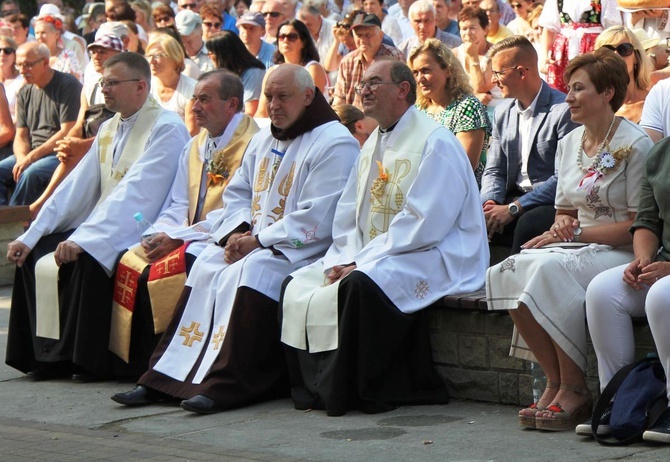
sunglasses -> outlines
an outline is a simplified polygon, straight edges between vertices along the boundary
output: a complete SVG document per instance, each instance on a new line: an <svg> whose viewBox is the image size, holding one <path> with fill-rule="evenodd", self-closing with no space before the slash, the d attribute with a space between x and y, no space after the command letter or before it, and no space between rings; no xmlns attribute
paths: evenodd
<svg viewBox="0 0 670 462"><path fill-rule="evenodd" d="M205 21L204 20L203 24L205 27L210 28L220 29L222 24L223 23L217 22L214 23Z"/></svg>
<svg viewBox="0 0 670 462"><path fill-rule="evenodd" d="M293 32L286 34L279 34L277 37L278 41L281 41L286 40L290 42L294 42L298 40L299 38L298 34Z"/></svg>
<svg viewBox="0 0 670 462"><path fill-rule="evenodd" d="M351 28L351 24L342 22L337 22L336 25L336 27L345 29L349 30Z"/></svg>
<svg viewBox="0 0 670 462"><path fill-rule="evenodd" d="M7 55L11 55L11 54L15 53L15 49L14 49L10 47L2 47L4 48L0 48L0 53Z"/></svg>
<svg viewBox="0 0 670 462"><path fill-rule="evenodd" d="M512 3L509 5L511 5L513 9L521 8L522 6L522 4L520 3Z"/></svg>
<svg viewBox="0 0 670 462"><path fill-rule="evenodd" d="M172 18L168 16L166 16L162 17L154 18L154 21L157 23L165 22L169 22Z"/></svg>
<svg viewBox="0 0 670 462"><path fill-rule="evenodd" d="M603 47L615 52L622 57L627 57L632 55L634 51L634 46L630 43L623 43L615 47L615 46L611 45L603 45Z"/></svg>
<svg viewBox="0 0 670 462"><path fill-rule="evenodd" d="M261 14L265 17L271 16L270 17L276 18L283 15L282 14L281 12L277 12L273 11L271 12L266 12Z"/></svg>

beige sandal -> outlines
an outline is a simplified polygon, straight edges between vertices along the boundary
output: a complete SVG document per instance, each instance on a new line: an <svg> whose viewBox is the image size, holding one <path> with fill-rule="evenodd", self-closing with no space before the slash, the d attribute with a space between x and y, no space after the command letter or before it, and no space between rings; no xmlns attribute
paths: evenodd
<svg viewBox="0 0 670 462"><path fill-rule="evenodd" d="M540 406L536 403L534 403L529 406L519 411L519 425L524 428L536 429L536 425L535 421L536 417L535 416L537 412L545 410L548 406ZM555 382L548 381L545 388L558 388L561 386Z"/></svg>
<svg viewBox="0 0 670 462"><path fill-rule="evenodd" d="M551 412L551 415L547 417L535 417L535 427L540 430L555 431L573 430L578 425L584 422L590 418L592 414L593 402L590 390L587 388L575 386L561 385L559 389L569 390L577 394L587 397L586 401L570 414L564 410L558 401L544 409Z"/></svg>

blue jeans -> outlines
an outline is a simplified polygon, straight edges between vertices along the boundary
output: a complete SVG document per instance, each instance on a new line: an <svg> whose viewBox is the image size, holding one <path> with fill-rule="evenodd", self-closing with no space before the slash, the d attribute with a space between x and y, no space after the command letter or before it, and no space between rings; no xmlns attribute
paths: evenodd
<svg viewBox="0 0 670 462"><path fill-rule="evenodd" d="M17 160L13 154L0 162L0 205L29 205L39 198L50 181L53 174L59 163L55 152L36 161L23 171L17 183L14 182L12 172ZM14 191L8 201L8 190L14 186Z"/></svg>

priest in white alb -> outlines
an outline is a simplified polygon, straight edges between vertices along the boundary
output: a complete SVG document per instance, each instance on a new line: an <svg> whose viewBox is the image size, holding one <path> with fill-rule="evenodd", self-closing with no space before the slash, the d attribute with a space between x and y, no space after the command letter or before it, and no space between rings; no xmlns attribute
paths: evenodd
<svg viewBox="0 0 670 462"><path fill-rule="evenodd" d="M325 409L328 415L342 415L352 408L372 413L388 411L400 404L445 403L448 399L446 387L433 368L427 318L421 311L445 295L474 291L482 287L489 258L485 223L474 176L463 149L452 133L414 108L416 85L412 72L404 63L379 59L368 68L356 90L361 97L365 114L377 120L380 127L367 140L336 209L333 231L334 242L323 259L293 273L285 285L282 303L282 340L286 346L292 398L297 409Z"/></svg>
<svg viewBox="0 0 670 462"><path fill-rule="evenodd" d="M138 233L133 217L134 212L142 212L148 220L155 220L164 204L177 170L181 151L189 136L184 124L174 112L163 110L149 94L151 78L149 65L143 56L129 52L115 55L106 61L100 86L108 109L118 113L102 125L90 150L49 199L27 231L8 246L8 259L17 264L10 315L6 364L40 379L77 375L82 380L100 379L112 375L108 347L112 303L113 273L121 253L137 241Z"/></svg>
<svg viewBox="0 0 670 462"><path fill-rule="evenodd" d="M180 397L182 409L198 413L207 414L289 394L277 313L281 284L288 274L322 256L330 245L335 206L359 151L357 143L315 86L308 72L300 65L282 64L269 76L264 90L271 124L256 134L250 143L242 163L223 194L224 207L216 220L214 211L206 218L211 224L211 242L198 257L189 275L186 287L171 322L152 357L150 368L140 379L136 388L128 392L115 394L112 399L120 404L135 406Z"/></svg>
<svg viewBox="0 0 670 462"><path fill-rule="evenodd" d="M207 213L223 208L222 194L240 165L245 151L252 137L259 129L254 120L244 114L243 84L237 75L225 69L220 69L201 74L195 87L193 108L196 124L201 130L183 149L178 170L165 208L153 225L157 234L124 254L116 269L110 338L110 349L119 360L112 363L127 376L136 379L147 370L150 357L172 318L172 314L184 286L187 274L196 258L205 247L210 234L204 229L194 230L187 238L172 238L177 231L206 219Z"/></svg>

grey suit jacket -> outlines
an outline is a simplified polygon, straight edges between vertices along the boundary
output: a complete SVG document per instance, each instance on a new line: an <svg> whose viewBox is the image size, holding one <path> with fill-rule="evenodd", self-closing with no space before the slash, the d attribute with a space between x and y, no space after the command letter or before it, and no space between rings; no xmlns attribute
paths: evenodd
<svg viewBox="0 0 670 462"><path fill-rule="evenodd" d="M531 182L534 186L533 191L523 195L519 200L524 210L538 205L554 203L556 186L555 165L555 157L558 141L579 125L571 121L568 105L564 101L566 95L551 88L543 81L533 116L531 128L531 148L527 169ZM520 194L516 184L522 161L518 146L519 129L518 124L518 113L515 107L516 100L511 100L498 106L495 111L493 129L486 167L482 177L481 197L482 203L490 199L504 205L506 196Z"/></svg>

